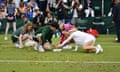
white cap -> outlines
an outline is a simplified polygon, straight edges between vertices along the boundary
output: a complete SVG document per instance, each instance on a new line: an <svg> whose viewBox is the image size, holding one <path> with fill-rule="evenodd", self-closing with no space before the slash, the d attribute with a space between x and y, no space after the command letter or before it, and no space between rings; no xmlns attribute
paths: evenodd
<svg viewBox="0 0 120 72"><path fill-rule="evenodd" d="M39 10L39 7L36 6L33 10Z"/></svg>

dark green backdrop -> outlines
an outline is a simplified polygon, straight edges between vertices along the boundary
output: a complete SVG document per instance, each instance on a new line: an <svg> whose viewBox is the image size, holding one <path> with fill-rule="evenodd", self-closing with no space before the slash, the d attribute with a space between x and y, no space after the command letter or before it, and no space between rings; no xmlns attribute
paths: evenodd
<svg viewBox="0 0 120 72"><path fill-rule="evenodd" d="M92 18L91 17L87 18L82 18L82 20L78 20L77 24L74 25L77 25L79 28L79 26L88 28L93 27L95 28L100 32L98 33L105 34L107 29L109 29L109 33L111 34L115 33L115 28L113 23L112 22L112 17L107 17L107 15L110 9L110 5L112 0L104 0L104 15L103 17L101 12L102 6L102 0L92 0L94 5L95 11L95 13L96 17ZM0 33L4 33L5 32L6 20L0 20L2 22L2 26L0 28ZM16 20L17 24L17 28L21 27L23 25L23 21L20 19L18 19ZM11 23L10 31L8 32L12 33L12 25ZM102 22L104 22L104 25L100 25L99 23ZM94 22L98 23L98 25L94 25L93 22ZM84 0L82 2L84 5Z"/></svg>

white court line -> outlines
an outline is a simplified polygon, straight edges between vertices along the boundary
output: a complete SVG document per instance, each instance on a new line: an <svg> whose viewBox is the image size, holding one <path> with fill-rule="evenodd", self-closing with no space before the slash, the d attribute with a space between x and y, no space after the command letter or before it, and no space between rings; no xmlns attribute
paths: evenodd
<svg viewBox="0 0 120 72"><path fill-rule="evenodd" d="M120 61L46 61L32 60L0 60L0 63L71 63L69 64L73 63L76 64L77 63L81 63L94 64L100 64L98 63L105 64L120 64Z"/></svg>

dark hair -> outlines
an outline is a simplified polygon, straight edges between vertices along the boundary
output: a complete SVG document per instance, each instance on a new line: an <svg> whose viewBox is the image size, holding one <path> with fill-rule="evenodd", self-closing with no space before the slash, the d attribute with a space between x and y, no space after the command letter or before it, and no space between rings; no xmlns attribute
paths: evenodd
<svg viewBox="0 0 120 72"><path fill-rule="evenodd" d="M24 15L21 16L22 19L26 18L28 18Z"/></svg>
<svg viewBox="0 0 120 72"><path fill-rule="evenodd" d="M26 29L30 26L32 26L32 30L33 29L33 25L31 21L30 23L28 23L25 25L23 27L24 30L28 30Z"/></svg>
<svg viewBox="0 0 120 72"><path fill-rule="evenodd" d="M13 0L8 0L8 3L11 3L9 4L13 3Z"/></svg>
<svg viewBox="0 0 120 72"><path fill-rule="evenodd" d="M2 12L2 8L0 8L0 12Z"/></svg>
<svg viewBox="0 0 120 72"><path fill-rule="evenodd" d="M57 28L55 29L59 29L59 26L57 22L53 21L53 23L52 21L50 25L52 25L50 26Z"/></svg>

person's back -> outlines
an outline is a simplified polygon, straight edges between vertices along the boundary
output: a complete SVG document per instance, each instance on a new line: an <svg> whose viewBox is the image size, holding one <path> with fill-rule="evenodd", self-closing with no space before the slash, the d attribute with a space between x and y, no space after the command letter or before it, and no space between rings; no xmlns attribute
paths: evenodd
<svg viewBox="0 0 120 72"><path fill-rule="evenodd" d="M49 24L48 26L44 26L39 28L36 32L36 34L41 33L43 32L41 31L49 31L50 27Z"/></svg>
<svg viewBox="0 0 120 72"><path fill-rule="evenodd" d="M80 31L75 31L77 32L72 32L74 33L70 34L74 36L72 37L75 42L75 43L79 45L80 43L80 45L83 44L87 37L95 37L87 33Z"/></svg>
<svg viewBox="0 0 120 72"><path fill-rule="evenodd" d="M21 26L20 28L16 30L16 31L12 33L12 37L13 36L19 37L20 34L25 34L27 32L24 30L23 29Z"/></svg>
<svg viewBox="0 0 120 72"><path fill-rule="evenodd" d="M89 52L96 51L96 55L97 54L101 52L103 52L103 50L100 44L99 43L96 47L94 44L96 39L95 38L95 37L87 33L80 31L77 30L77 31L72 32L68 38L61 44L56 48L58 48L62 47L69 42L71 42L69 41L73 39L75 43L75 50L73 51L77 51L80 44L81 46L82 44L83 49L84 49Z"/></svg>

